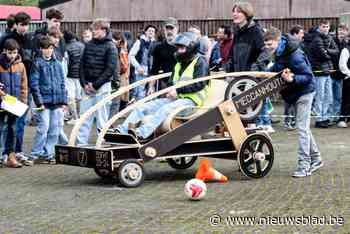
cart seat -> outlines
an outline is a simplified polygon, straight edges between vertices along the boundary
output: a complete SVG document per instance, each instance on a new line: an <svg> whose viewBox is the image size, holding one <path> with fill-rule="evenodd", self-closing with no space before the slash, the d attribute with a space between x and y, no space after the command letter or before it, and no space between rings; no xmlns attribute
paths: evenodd
<svg viewBox="0 0 350 234"><path fill-rule="evenodd" d="M196 107L194 111L191 111L191 114L184 116L179 115L182 111L189 108L193 110L193 107L179 107L169 114L168 118L163 122L158 131L162 133L170 131L180 125L184 122L194 118L217 106L225 100L225 91L228 84L225 80L212 79L211 83L208 96L204 103L203 107Z"/></svg>

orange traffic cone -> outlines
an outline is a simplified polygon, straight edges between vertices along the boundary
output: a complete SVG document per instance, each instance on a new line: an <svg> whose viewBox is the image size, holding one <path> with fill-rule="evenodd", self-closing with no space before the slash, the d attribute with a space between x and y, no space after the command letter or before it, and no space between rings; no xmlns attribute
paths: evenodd
<svg viewBox="0 0 350 234"><path fill-rule="evenodd" d="M228 181L227 177L213 168L211 166L209 160L205 159L206 160L201 160L200 165L195 177L197 178L195 179L199 179L206 182L211 181L218 181L222 183L226 182Z"/></svg>

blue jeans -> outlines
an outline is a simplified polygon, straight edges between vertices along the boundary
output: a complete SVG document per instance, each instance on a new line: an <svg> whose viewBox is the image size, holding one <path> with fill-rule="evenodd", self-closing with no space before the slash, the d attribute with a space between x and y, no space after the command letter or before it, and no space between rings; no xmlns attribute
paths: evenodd
<svg viewBox="0 0 350 234"><path fill-rule="evenodd" d="M293 124L295 121L295 115L296 113L294 104L290 104L285 102L284 105L284 113L285 117L284 122L286 124Z"/></svg>
<svg viewBox="0 0 350 234"><path fill-rule="evenodd" d="M93 126L94 120L96 120L96 125L97 129L102 129L108 120L109 114L110 104L106 104L100 108L85 121L79 129L79 133L77 137L77 144L82 145L88 144L88 142L92 126ZM100 87L95 95L88 96L84 93L82 99L80 103L80 115L84 114L87 111L92 107L111 93L111 86L110 82Z"/></svg>
<svg viewBox="0 0 350 234"><path fill-rule="evenodd" d="M11 114L9 114L5 112L1 113L0 114L0 158L2 158L2 155L5 154L9 155L10 153L15 152L16 129L16 121L17 117Z"/></svg>
<svg viewBox="0 0 350 234"><path fill-rule="evenodd" d="M111 118L119 112L120 108L120 102L121 102L119 98L115 98L114 100L113 98L110 108L109 119Z"/></svg>
<svg viewBox="0 0 350 234"><path fill-rule="evenodd" d="M36 159L40 157L47 159L53 158L55 153L55 146L58 142L59 135L61 130L61 125L63 117L64 119L64 114L62 108L53 108L51 109L47 108L42 111L37 111L38 117L38 124L36 128L36 133L32 147L31 154L31 159Z"/></svg>
<svg viewBox="0 0 350 234"><path fill-rule="evenodd" d="M8 134L7 139L6 137L6 142L4 150L4 154L8 154L9 150L9 146L13 146L11 145L14 144L15 149L14 147L16 153L21 152L23 152L22 149L23 144L24 130L26 123L26 119L28 111L29 110L27 110L24 115L16 119L16 127L15 131L10 130L12 129L7 129L9 130L7 134ZM11 143L13 137L15 137L15 141L14 143ZM9 125L8 127L11 128L13 127Z"/></svg>
<svg viewBox="0 0 350 234"><path fill-rule="evenodd" d="M17 117L16 126L16 134L15 151L16 153L23 152L23 145L24 133L25 127L27 123L28 113L32 110L28 109L24 114L24 115L18 118ZM28 101L29 105L31 103L33 98L32 97L31 93L29 93L28 97ZM7 152L7 146L11 144L7 143L4 151ZM12 133L10 130L9 134L11 135ZM34 114L32 112L32 114L34 117L35 118ZM10 136L9 138L11 138Z"/></svg>
<svg viewBox="0 0 350 234"><path fill-rule="evenodd" d="M134 88L132 94L134 99L139 100L145 97L146 95L146 88L145 86L147 85L140 85ZM147 77L143 75L135 74L135 81L133 82L136 82L144 79L147 78Z"/></svg>
<svg viewBox="0 0 350 234"><path fill-rule="evenodd" d="M265 100L264 98L262 109L256 120L256 125L259 126L265 125L270 126L271 126L271 119L269 115L269 100L267 97Z"/></svg>
<svg viewBox="0 0 350 234"><path fill-rule="evenodd" d="M141 124L141 126L135 129L137 135L143 138L147 138L157 129L173 110L180 106L184 106L195 107L195 103L191 99L183 98L174 100L166 98L159 98L146 103L142 106L132 111L124 122L116 128L123 134L127 134L128 132L129 123L135 124L141 121L146 115L150 115L151 117ZM186 112L181 114L187 114Z"/></svg>
<svg viewBox="0 0 350 234"><path fill-rule="evenodd" d="M68 143L68 139L64 131L64 118L62 118L62 119L59 126L60 130L58 140L58 144L63 145L67 145Z"/></svg>
<svg viewBox="0 0 350 234"><path fill-rule="evenodd" d="M310 129L311 113L312 101L315 93L310 93L300 97L295 104L296 108L296 124L298 131L298 139L299 143L298 152L298 168L303 169L309 170L312 162L321 160L321 158L319 150L315 140Z"/></svg>
<svg viewBox="0 0 350 234"><path fill-rule="evenodd" d="M331 113L331 107L333 99L332 90L332 81L330 76L326 76L319 76L315 77L316 81L316 89L315 104L316 120L317 122L329 120L329 116Z"/></svg>
<svg viewBox="0 0 350 234"><path fill-rule="evenodd" d="M338 121L340 117L338 117L341 113L342 94L342 92L343 80L339 79L341 80L332 79L332 83L333 99L333 103L331 107L331 113L330 111L332 118L330 118L334 121Z"/></svg>

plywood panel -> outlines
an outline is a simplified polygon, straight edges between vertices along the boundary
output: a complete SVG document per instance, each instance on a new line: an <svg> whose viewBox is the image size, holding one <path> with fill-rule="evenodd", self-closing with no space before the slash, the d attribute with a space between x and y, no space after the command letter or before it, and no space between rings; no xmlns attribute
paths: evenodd
<svg viewBox="0 0 350 234"><path fill-rule="evenodd" d="M168 16L172 16L181 20L208 19L231 19L232 11L233 1L229 0L140 0L96 0L95 17L107 17L114 21L140 21L161 20ZM342 0L250 0L256 10L256 14L257 18L265 19L294 17L298 18L317 17L335 17L342 13L350 11L350 2ZM79 21L93 20L91 5L92 0L72 0L72 1L55 6L64 12L65 16L65 20L72 21Z"/></svg>

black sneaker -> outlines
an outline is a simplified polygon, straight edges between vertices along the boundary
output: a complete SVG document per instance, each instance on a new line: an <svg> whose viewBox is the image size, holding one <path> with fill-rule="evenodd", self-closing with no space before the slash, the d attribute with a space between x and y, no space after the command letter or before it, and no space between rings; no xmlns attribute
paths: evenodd
<svg viewBox="0 0 350 234"><path fill-rule="evenodd" d="M53 165L57 164L56 163L56 159L54 158L50 158L52 159L48 159L46 160L48 164Z"/></svg>
<svg viewBox="0 0 350 234"><path fill-rule="evenodd" d="M315 128L328 128L328 122L326 121L317 121L319 122L315 122Z"/></svg>
<svg viewBox="0 0 350 234"><path fill-rule="evenodd" d="M152 136L154 135L149 136L151 137L146 138L142 138L142 137L137 135L135 129L131 128L128 130L128 134L131 135L141 143L142 143L142 144L147 142L151 140L153 138Z"/></svg>
<svg viewBox="0 0 350 234"><path fill-rule="evenodd" d="M132 136L136 139L138 139L139 138L136 133L135 129L131 128L129 129L128 130L128 134Z"/></svg>

